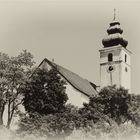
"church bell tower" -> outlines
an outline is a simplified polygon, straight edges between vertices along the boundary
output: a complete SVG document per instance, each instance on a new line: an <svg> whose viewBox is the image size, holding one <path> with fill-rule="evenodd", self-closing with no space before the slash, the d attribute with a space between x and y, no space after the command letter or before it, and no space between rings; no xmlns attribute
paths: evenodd
<svg viewBox="0 0 140 140"><path fill-rule="evenodd" d="M122 35L123 31L120 26L120 24L115 18L115 9L114 11L114 18L109 27L107 30L108 35L102 40L103 48L104 49L99 50L100 54L100 87L102 88L111 85L115 85L118 87L124 87L124 88L129 90L130 93L131 91L131 61L130 63L131 56L131 52L126 48L128 44L128 41L124 39Z"/></svg>

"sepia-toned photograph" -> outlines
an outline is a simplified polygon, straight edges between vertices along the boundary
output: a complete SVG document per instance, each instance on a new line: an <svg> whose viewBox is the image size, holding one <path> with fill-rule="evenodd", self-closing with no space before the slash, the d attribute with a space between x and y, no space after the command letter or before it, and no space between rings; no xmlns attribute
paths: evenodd
<svg viewBox="0 0 140 140"><path fill-rule="evenodd" d="M140 63L140 0L0 0L0 140L140 140L140 85L139 81Z"/></svg>

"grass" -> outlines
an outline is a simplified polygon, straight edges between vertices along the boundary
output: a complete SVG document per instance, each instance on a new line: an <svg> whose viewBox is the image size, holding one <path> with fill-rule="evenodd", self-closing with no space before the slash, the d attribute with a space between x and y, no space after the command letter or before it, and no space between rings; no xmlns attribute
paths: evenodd
<svg viewBox="0 0 140 140"><path fill-rule="evenodd" d="M59 140L61 139L70 140L133 140L139 140L140 136L140 128L138 128L131 124L122 124L124 125L108 127L104 128L98 128L95 126L96 127L89 130L90 131L85 131L85 129L74 130L72 134L69 136L64 138L59 138ZM24 136L18 135L17 136L16 131L12 131L5 128L5 127L1 127L3 128L0 128L0 140L32 140L30 139L39 140L48 140L50 139L39 135L37 136L36 136L32 134L24 134ZM58 140L58 138L55 139Z"/></svg>

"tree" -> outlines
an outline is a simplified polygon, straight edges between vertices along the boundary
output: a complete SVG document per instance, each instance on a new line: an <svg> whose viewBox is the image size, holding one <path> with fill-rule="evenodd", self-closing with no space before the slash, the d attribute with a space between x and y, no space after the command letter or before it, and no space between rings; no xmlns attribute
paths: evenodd
<svg viewBox="0 0 140 140"><path fill-rule="evenodd" d="M3 115L5 108L6 104L8 109L7 110L8 118L6 126L9 128L14 114L18 107L22 102L22 97L21 86L24 85L25 82L28 78L31 73L31 69L32 69L34 63L32 54L26 51L26 50L22 50L24 51L17 56L15 57L10 57L6 54L2 53L0 53L0 125L3 125Z"/></svg>
<svg viewBox="0 0 140 140"><path fill-rule="evenodd" d="M135 126L140 126L140 95L133 95L135 94L131 95L131 100L130 100L128 112L131 120L133 124L137 125Z"/></svg>
<svg viewBox="0 0 140 140"><path fill-rule="evenodd" d="M131 96L132 95L128 94L128 90L125 90L125 89L121 87L122 88L116 88L115 86L109 87L111 86L104 88L100 91L99 95L101 98L100 103L104 105L104 114L108 115L111 118L118 124L124 123L129 120L130 120L130 117L128 112L129 106L131 100Z"/></svg>
<svg viewBox="0 0 140 140"><path fill-rule="evenodd" d="M92 126L100 122L103 126L105 124L103 123L108 123L110 126L114 124L113 120L103 112L104 108L104 105L100 104L100 99L98 95L97 96L95 95L94 97L90 97L89 103L85 103L83 104L84 106L83 108L79 109L79 113L80 113L84 121L82 121L83 127L94 127Z"/></svg>
<svg viewBox="0 0 140 140"><path fill-rule="evenodd" d="M128 94L128 91L123 88L117 88L114 86L110 86L103 88L99 93L98 95L90 98L89 104L84 104L83 112L87 111L86 112L85 115L88 119L92 119L94 122L95 123L99 121L104 120L111 124L112 120L113 120L118 124L120 124L125 122L128 120L130 120L130 116L128 111L129 107L129 105L131 98L130 94Z"/></svg>
<svg viewBox="0 0 140 140"><path fill-rule="evenodd" d="M23 90L24 96L23 100L23 104L25 108L26 111L30 114L36 112L40 114L41 115L45 115L57 113L62 112L65 108L65 104L68 98L66 93L65 92L66 87L65 86L66 83L61 77L56 70L52 69L49 71L47 71L43 69L38 68L33 74L29 81L28 80Z"/></svg>

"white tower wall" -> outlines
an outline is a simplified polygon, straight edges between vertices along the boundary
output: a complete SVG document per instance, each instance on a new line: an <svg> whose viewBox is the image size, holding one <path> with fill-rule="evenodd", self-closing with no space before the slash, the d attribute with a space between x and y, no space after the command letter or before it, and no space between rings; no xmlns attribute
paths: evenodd
<svg viewBox="0 0 140 140"><path fill-rule="evenodd" d="M124 87L124 88L129 90L130 93L131 91L131 63L130 58L131 52L123 47L119 45L120 46L115 46L101 49L100 52L100 84L101 88L105 87L109 85L116 85L118 87ZM108 61L108 55L110 52L113 56L113 61ZM111 71L109 71L109 67L112 66L113 68L113 70Z"/></svg>

